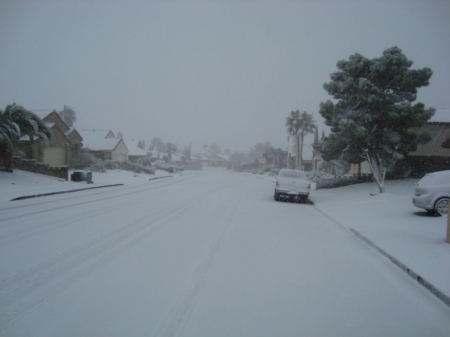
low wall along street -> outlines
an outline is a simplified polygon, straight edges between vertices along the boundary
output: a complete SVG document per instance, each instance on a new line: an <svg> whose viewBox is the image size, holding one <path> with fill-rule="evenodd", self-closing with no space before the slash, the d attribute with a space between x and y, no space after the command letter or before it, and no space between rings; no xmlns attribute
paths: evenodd
<svg viewBox="0 0 450 337"><path fill-rule="evenodd" d="M31 172L36 173L52 176L66 180L68 180L68 174L69 170L68 166L51 166L48 164L43 163L39 163L34 160L30 159L23 159L20 157L13 157L13 168Z"/></svg>

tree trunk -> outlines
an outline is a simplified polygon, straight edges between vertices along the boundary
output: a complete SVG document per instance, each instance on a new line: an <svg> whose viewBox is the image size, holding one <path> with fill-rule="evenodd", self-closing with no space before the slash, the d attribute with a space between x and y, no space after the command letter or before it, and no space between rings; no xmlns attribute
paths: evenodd
<svg viewBox="0 0 450 337"><path fill-rule="evenodd" d="M301 144L299 144L300 149L299 162L299 168L302 168L303 164L303 146L304 136L302 132L301 137Z"/></svg>
<svg viewBox="0 0 450 337"><path fill-rule="evenodd" d="M379 188L380 193L384 193L385 191L385 182L386 170L383 166L382 168L381 160L377 159L372 159L368 153L367 151L366 153L366 157L369 164L369 166Z"/></svg>

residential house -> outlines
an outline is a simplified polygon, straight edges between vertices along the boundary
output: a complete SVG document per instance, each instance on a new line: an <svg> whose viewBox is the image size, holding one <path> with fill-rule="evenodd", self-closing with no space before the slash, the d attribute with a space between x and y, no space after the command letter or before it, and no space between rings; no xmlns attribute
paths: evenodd
<svg viewBox="0 0 450 337"><path fill-rule="evenodd" d="M71 155L79 152L83 144L83 139L76 129L67 125L56 111L49 112L37 111L32 111L44 121L52 133L52 140L47 144L39 139L30 140L28 136L22 136L20 144L15 148L25 154L26 158L33 159L37 162L48 164L51 166L69 166Z"/></svg>
<svg viewBox="0 0 450 337"><path fill-rule="evenodd" d="M410 153L406 159L407 165L411 171L411 176L420 177L429 172L432 172L444 170L450 170L450 122L429 122L420 129L420 132L425 132L431 135L431 139L427 144L419 145L416 151ZM416 132L419 132L419 129L415 129Z"/></svg>
<svg viewBox="0 0 450 337"><path fill-rule="evenodd" d="M127 140L124 140L125 144L128 149L128 160L131 162L135 163L138 161L146 158L150 160L150 155L145 149L145 141L141 140L130 140L126 139Z"/></svg>
<svg viewBox="0 0 450 337"><path fill-rule="evenodd" d="M82 130L81 133L83 140L84 148L90 149L95 156L103 160L111 160L120 162L124 161L128 161L128 155L129 151L124 141L119 133L117 138L111 130Z"/></svg>
<svg viewBox="0 0 450 337"><path fill-rule="evenodd" d="M230 162L229 161L226 157L227 156L217 155L211 155L207 157L208 161L207 162L210 167L217 167L228 168Z"/></svg>
<svg viewBox="0 0 450 337"><path fill-rule="evenodd" d="M416 133L421 133L426 132L431 136L431 140L427 143L418 146L416 151L411 152L402 162L401 160L398 174L407 175L410 177L420 178L427 173L444 170L450 170L450 122L430 121L420 128L413 128L412 131ZM351 169L352 175L371 174L370 168L367 162L365 161L359 164L352 164ZM447 115L440 113L437 118L442 119L450 119L450 109Z"/></svg>

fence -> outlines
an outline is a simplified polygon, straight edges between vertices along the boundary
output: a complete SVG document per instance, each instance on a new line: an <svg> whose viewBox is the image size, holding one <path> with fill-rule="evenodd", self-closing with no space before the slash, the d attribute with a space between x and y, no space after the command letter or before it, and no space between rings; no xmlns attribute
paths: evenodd
<svg viewBox="0 0 450 337"><path fill-rule="evenodd" d="M13 157L13 168L31 172L36 173L52 176L66 180L68 180L68 170L69 172L68 166L51 166L48 164L43 163L39 163L32 159L23 159L20 157Z"/></svg>

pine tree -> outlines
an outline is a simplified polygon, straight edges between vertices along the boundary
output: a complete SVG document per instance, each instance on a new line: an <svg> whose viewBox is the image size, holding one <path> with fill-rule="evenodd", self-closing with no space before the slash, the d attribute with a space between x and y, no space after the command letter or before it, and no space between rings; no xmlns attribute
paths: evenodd
<svg viewBox="0 0 450 337"><path fill-rule="evenodd" d="M425 109L424 103L411 104L417 99L417 88L428 85L432 72L430 68L415 70L410 69L413 63L402 52L398 47L393 47L384 51L380 58L368 59L359 54L351 55L348 61L342 60L337 63L338 72L331 74L331 81L324 84L324 88L337 102L328 101L320 104L320 113L325 119L325 124L331 127L331 134L317 147L325 160L343 159L351 163L358 163L367 160L380 189L380 193L384 192L384 180L386 172L386 168L416 149L418 144L426 143L429 139L429 135L423 134L418 135L411 132L411 128L423 126L434 114L435 108Z"/></svg>

